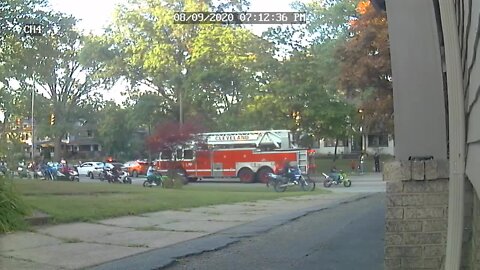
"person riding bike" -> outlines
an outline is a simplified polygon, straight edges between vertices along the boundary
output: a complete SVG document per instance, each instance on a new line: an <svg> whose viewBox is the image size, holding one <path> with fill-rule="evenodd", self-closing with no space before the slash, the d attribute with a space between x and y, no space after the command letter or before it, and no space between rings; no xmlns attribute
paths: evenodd
<svg viewBox="0 0 480 270"><path fill-rule="evenodd" d="M333 180L334 181L338 183L340 183L341 179L341 171L337 170L337 169L334 165L334 168L333 166L329 174L329 175Z"/></svg>
<svg viewBox="0 0 480 270"><path fill-rule="evenodd" d="M121 168L117 166L113 166L111 169L111 172L113 176L113 181L118 181L120 180Z"/></svg>
<svg viewBox="0 0 480 270"><path fill-rule="evenodd" d="M147 170L147 180L151 183L159 184L162 180L162 176L160 172L156 170L153 163L152 162Z"/></svg>
<svg viewBox="0 0 480 270"><path fill-rule="evenodd" d="M294 171L298 169L294 161L287 161L287 159L284 163L283 172L283 176L287 178L290 181L294 183L296 183L295 175Z"/></svg>

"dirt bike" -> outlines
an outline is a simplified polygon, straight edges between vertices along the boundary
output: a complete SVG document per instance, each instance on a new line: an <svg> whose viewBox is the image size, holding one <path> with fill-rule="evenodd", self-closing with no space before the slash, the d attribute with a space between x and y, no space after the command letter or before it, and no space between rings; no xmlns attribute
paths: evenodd
<svg viewBox="0 0 480 270"><path fill-rule="evenodd" d="M306 174L302 174L301 170L297 166L297 168L290 168L288 174L284 175L270 173L266 176L268 177L267 186L272 186L276 192L284 192L287 187L298 185L305 191L313 191L315 188L315 182Z"/></svg>
<svg viewBox="0 0 480 270"><path fill-rule="evenodd" d="M157 186L159 187L163 187L163 181L167 179L169 177L165 176L164 176L159 173L154 173L154 174L147 176L147 180L144 181L143 184L144 187L153 187Z"/></svg>
<svg viewBox="0 0 480 270"><path fill-rule="evenodd" d="M323 182L324 187L331 187L333 184L338 185L343 183L344 187L350 187L352 183L350 179L348 179L348 175L344 172L343 171L339 171L337 172L333 172L329 175L325 173L322 173L325 179Z"/></svg>

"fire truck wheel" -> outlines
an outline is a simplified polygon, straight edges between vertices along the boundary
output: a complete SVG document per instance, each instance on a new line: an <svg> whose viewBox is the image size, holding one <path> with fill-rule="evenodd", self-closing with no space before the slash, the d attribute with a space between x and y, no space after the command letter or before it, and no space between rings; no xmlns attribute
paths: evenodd
<svg viewBox="0 0 480 270"><path fill-rule="evenodd" d="M241 182L246 183L251 183L254 181L254 177L255 175L253 171L249 168L242 168L238 173L238 177L239 177Z"/></svg>
<svg viewBox="0 0 480 270"><path fill-rule="evenodd" d="M268 181L268 174L273 173L273 170L269 167L262 167L257 171L256 178L257 181L263 183L267 183Z"/></svg>

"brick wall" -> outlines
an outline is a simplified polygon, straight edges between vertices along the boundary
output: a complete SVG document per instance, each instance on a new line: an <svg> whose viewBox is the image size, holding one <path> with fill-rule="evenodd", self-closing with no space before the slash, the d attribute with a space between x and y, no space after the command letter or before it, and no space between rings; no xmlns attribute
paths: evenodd
<svg viewBox="0 0 480 270"><path fill-rule="evenodd" d="M444 268L448 219L448 161L432 161L422 162L398 161L390 162L384 166L384 179L387 183L387 202L385 248L385 270L400 269L429 269L436 270ZM466 179L465 190L465 209L462 256L462 269L480 270L480 200L470 182Z"/></svg>
<svg viewBox="0 0 480 270"><path fill-rule="evenodd" d="M437 269L442 269L445 258L447 228L448 198L448 161L427 161L423 162L395 161L385 165L384 172L384 179L387 183L387 202L385 248L385 269Z"/></svg>
<svg viewBox="0 0 480 270"><path fill-rule="evenodd" d="M463 260L468 262L468 266L467 264L465 269L480 270L480 201L478 195L469 184L469 200L467 200L467 209L471 210L469 218L466 214L466 229L470 229L470 234L464 237L464 239L468 237L470 241L468 241L466 246L464 246L465 252Z"/></svg>

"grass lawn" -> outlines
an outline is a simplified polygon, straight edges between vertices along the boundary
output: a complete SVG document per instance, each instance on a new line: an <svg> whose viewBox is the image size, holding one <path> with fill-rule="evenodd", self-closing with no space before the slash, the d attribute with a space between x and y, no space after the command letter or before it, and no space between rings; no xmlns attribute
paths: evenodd
<svg viewBox="0 0 480 270"><path fill-rule="evenodd" d="M216 187L209 185L188 185L180 189L145 188L141 186L132 185L85 183L40 181L34 180L15 180L15 186L27 204L34 208L49 214L53 217L55 223L59 223L79 221L89 221L112 217L137 214L156 211L169 210L174 210L219 204L224 204L265 199L274 199L282 197L329 193L329 191L318 189L312 192L305 192L295 187L288 189L283 193L274 192L272 188L267 188L262 185L239 187L238 185L230 187L226 186Z"/></svg>

